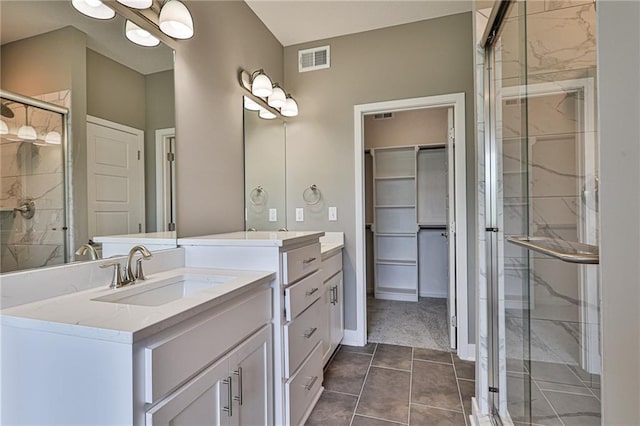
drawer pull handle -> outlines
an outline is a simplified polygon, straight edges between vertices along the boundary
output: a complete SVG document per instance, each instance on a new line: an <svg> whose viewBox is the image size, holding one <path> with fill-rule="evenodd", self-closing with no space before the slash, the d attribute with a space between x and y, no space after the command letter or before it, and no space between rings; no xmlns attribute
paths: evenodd
<svg viewBox="0 0 640 426"><path fill-rule="evenodd" d="M306 296L310 296L317 292L320 289L316 287L317 288L313 288L305 293Z"/></svg>
<svg viewBox="0 0 640 426"><path fill-rule="evenodd" d="M304 260L303 259L303 264L308 264L314 262L316 259L316 257L311 257L309 258L308 258Z"/></svg>
<svg viewBox="0 0 640 426"><path fill-rule="evenodd" d="M311 380L308 384L304 385L304 388L307 390L311 390L316 382L318 378L318 376L313 376L312 378L311 376Z"/></svg>
<svg viewBox="0 0 640 426"><path fill-rule="evenodd" d="M302 336L306 338L307 339L308 339L318 330L316 329L318 328L314 327L307 332Z"/></svg>
<svg viewBox="0 0 640 426"><path fill-rule="evenodd" d="M238 387L239 395L234 397L233 399L239 402L239 405L242 406L243 404L243 376L242 367L238 367L238 369L234 371L234 375L238 375Z"/></svg>
<svg viewBox="0 0 640 426"><path fill-rule="evenodd" d="M227 379L223 380L223 383L227 385L228 389L228 397L227 406L223 407L223 411L227 413L229 417L232 417L233 413L233 409L232 384L232 377L228 375Z"/></svg>
<svg viewBox="0 0 640 426"><path fill-rule="evenodd" d="M332 300L330 301L332 305L336 305L338 301L338 296L337 291L338 285L331 287Z"/></svg>

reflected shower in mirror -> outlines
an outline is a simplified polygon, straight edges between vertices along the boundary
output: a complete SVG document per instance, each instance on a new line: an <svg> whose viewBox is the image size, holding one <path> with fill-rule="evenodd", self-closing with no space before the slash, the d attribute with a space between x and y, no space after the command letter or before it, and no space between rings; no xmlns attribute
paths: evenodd
<svg viewBox="0 0 640 426"><path fill-rule="evenodd" d="M278 118L268 119L259 118L259 112L248 110L244 108L244 143L245 165L245 229L260 231L276 231L286 226L286 187L285 164L286 124Z"/></svg>
<svg viewBox="0 0 640 426"><path fill-rule="evenodd" d="M0 79L2 90L24 97L56 104L68 109L68 135L62 134L61 146L67 145L58 165L60 176L65 175L65 183L52 179L27 179L19 176L40 174L33 161L35 149L9 149L4 136L1 147L3 175L0 190L3 213L1 272L55 265L65 261L91 260L91 253L75 255L82 245L95 240L99 253L112 235L132 234L150 247L155 240L161 240L159 247L175 246L175 195L173 179L173 151L175 144L173 53L168 46L140 47L125 38L125 19L119 16L106 21L96 21L77 12L68 1L4 1L0 3L0 56L2 63ZM4 216L12 216L14 211L4 213L7 208L20 208L21 200L32 199L36 214L28 220L20 211L13 223L21 228L12 233L6 232ZM65 202L58 208L66 210L65 220L41 215L50 208L47 201L56 191ZM66 243L62 250L48 238L59 231L63 223L61 239ZM11 130L21 141L14 146L38 146L27 137ZM10 176L5 176L5 163L17 166ZM43 153L55 148L39 147L39 163L43 163ZM29 167L17 158L18 154L32 158ZM47 137L37 129L39 141ZM37 111L28 108L28 119Z"/></svg>

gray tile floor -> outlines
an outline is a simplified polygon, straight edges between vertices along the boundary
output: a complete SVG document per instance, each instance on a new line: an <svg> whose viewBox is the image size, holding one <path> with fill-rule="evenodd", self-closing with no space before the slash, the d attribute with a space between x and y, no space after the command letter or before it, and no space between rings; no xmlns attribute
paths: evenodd
<svg viewBox="0 0 640 426"><path fill-rule="evenodd" d="M325 370L324 381L325 390L306 423L309 426L321 425L336 426L450 425L465 426L468 422L472 397L475 391L475 370L474 363L459 360L456 355L448 352L414 347L371 343L364 347L340 346Z"/></svg>

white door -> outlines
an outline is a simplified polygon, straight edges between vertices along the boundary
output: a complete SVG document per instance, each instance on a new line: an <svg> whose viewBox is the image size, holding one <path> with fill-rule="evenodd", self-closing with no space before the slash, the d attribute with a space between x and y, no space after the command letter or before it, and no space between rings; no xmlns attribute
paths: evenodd
<svg viewBox="0 0 640 426"><path fill-rule="evenodd" d="M446 203L447 231L446 235L448 244L448 304L448 311L450 346L453 350L457 348L457 324L456 301L456 248L455 215L455 193L454 180L455 172L454 123L454 108L448 108L448 129L447 156L447 179L448 185L446 199Z"/></svg>
<svg viewBox="0 0 640 426"><path fill-rule="evenodd" d="M210 367L156 405L146 413L146 426L178 426L207 425L216 426L229 425L233 414L229 409L232 398L232 379L229 373L229 358L225 357Z"/></svg>
<svg viewBox="0 0 640 426"><path fill-rule="evenodd" d="M266 326L255 334L230 354L230 361L231 375L234 384L232 387L233 411L230 419L231 425L266 425L273 424L272 397L271 340L271 326Z"/></svg>
<svg viewBox="0 0 640 426"><path fill-rule="evenodd" d="M144 208L145 195L144 190L144 164L143 147L144 133L139 130L93 118L89 118L87 125L87 175L88 197L88 225L89 237L109 235L131 234L145 231Z"/></svg>

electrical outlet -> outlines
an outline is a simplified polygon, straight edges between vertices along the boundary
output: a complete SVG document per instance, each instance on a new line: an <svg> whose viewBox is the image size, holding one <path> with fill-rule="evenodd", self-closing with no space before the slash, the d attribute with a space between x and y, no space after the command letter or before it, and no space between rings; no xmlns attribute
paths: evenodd
<svg viewBox="0 0 640 426"><path fill-rule="evenodd" d="M328 220L331 221L337 221L337 207L329 207L328 210Z"/></svg>
<svg viewBox="0 0 640 426"><path fill-rule="evenodd" d="M270 208L269 211L269 221L272 222L276 222L277 220L277 209L275 208Z"/></svg>
<svg viewBox="0 0 640 426"><path fill-rule="evenodd" d="M304 221L304 208L296 208L296 220L297 222L301 222Z"/></svg>

